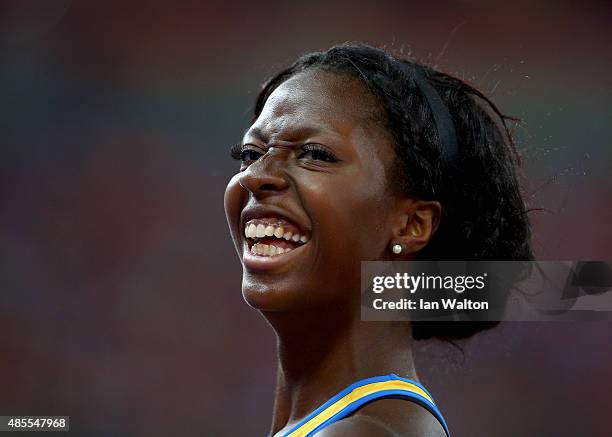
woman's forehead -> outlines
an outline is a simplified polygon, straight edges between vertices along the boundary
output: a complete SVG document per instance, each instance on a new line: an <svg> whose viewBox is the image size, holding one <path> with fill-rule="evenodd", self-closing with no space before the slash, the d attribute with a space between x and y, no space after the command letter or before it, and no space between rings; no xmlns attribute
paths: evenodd
<svg viewBox="0 0 612 437"><path fill-rule="evenodd" d="M311 130L317 130L339 135L349 135L354 128L362 127L366 123L371 123L374 99L365 89L358 80L329 72L317 70L308 70L290 78L274 90L267 100L257 120L247 134L255 131L268 135L289 134Z"/></svg>

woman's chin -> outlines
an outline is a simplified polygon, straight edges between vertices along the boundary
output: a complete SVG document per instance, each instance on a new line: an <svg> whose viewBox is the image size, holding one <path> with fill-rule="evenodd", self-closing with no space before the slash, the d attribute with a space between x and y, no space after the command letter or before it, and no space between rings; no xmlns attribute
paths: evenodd
<svg viewBox="0 0 612 437"><path fill-rule="evenodd" d="M245 277L243 281L242 293L244 300L253 308L265 312L274 312L289 311L303 309L308 305L307 299L302 298L305 294L302 290L298 290L297 287L286 284L273 284L260 281L254 282L247 281Z"/></svg>

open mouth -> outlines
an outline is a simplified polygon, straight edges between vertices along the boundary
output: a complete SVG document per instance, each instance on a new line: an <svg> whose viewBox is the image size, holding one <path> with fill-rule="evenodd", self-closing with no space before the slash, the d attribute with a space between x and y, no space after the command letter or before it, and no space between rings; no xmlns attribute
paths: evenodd
<svg viewBox="0 0 612 437"><path fill-rule="evenodd" d="M244 232L250 253L256 256L263 257L277 257L287 253L305 244L309 241L309 236L295 225L283 219L275 218L264 218L252 219L245 223Z"/></svg>

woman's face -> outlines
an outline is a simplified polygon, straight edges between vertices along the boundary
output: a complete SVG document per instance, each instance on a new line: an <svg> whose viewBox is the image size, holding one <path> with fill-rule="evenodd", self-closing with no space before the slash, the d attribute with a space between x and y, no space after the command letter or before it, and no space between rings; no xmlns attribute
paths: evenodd
<svg viewBox="0 0 612 437"><path fill-rule="evenodd" d="M302 310L319 306L359 300L360 292L360 260L385 259L392 236L389 215L395 199L387 184L387 173L395 157L389 135L371 119L373 112L378 110L378 105L357 80L318 70L308 70L287 80L270 95L260 115L244 136L242 144L242 162L240 170L230 181L225 192L225 209L232 237L243 266L243 294L249 305L264 311Z"/></svg>

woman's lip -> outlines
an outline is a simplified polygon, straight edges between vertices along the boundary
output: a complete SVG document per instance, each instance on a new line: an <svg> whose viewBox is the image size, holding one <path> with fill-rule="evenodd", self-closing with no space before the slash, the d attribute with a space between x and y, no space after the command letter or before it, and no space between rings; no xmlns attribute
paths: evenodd
<svg viewBox="0 0 612 437"><path fill-rule="evenodd" d="M243 239L243 264L246 269L250 271L265 271L277 269L291 262L304 251L304 248L310 244L310 241L299 246L286 253L280 255L268 256L264 256L252 254L247 241Z"/></svg>

